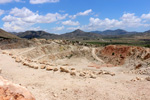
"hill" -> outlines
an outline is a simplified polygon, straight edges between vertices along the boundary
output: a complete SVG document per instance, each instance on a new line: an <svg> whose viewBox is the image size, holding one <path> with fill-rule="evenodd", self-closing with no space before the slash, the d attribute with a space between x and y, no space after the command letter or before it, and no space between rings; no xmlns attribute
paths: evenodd
<svg viewBox="0 0 150 100"><path fill-rule="evenodd" d="M46 31L26 31L24 32L16 33L16 35L22 38L32 39L33 38L40 38L51 39L55 39L59 37L58 35L45 32Z"/></svg>
<svg viewBox="0 0 150 100"><path fill-rule="evenodd" d="M0 30L0 38L13 39L20 38L18 37L17 36L7 32L1 29Z"/></svg>
<svg viewBox="0 0 150 100"><path fill-rule="evenodd" d="M97 39L101 38L101 35L96 33L89 32L85 32L79 29L76 30L72 32L66 33L61 35L61 38L66 39L81 39L86 40L93 39Z"/></svg>

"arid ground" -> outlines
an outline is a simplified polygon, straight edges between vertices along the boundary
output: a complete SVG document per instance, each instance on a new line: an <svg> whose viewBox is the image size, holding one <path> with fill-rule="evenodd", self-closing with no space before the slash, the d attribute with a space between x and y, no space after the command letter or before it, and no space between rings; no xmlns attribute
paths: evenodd
<svg viewBox="0 0 150 100"><path fill-rule="evenodd" d="M15 83L25 87L32 93L37 100L150 100L150 49L148 48L129 46L121 46L111 45L104 47L97 47L82 45L80 43L72 44L67 41L54 40L34 39L34 45L28 47L24 47L12 48L16 47L17 43L15 44L4 45L0 51L0 67L2 71L0 75L4 78Z"/></svg>

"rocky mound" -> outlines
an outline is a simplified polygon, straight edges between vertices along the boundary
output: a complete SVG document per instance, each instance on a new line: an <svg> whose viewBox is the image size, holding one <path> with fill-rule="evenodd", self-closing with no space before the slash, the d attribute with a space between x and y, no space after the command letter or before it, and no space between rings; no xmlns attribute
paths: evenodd
<svg viewBox="0 0 150 100"><path fill-rule="evenodd" d="M12 83L6 80L1 77L0 78L0 100L35 100L35 99L32 95L27 89L23 87Z"/></svg>
<svg viewBox="0 0 150 100"><path fill-rule="evenodd" d="M127 60L130 61L128 60L132 61L130 60L139 61L143 61L147 62L150 61L150 49L148 48L138 47L134 46L130 46L116 45L110 45L105 47L101 50L99 50L97 49L96 53L98 56L99 57L105 61L105 63L110 63L116 66L125 64L125 63Z"/></svg>

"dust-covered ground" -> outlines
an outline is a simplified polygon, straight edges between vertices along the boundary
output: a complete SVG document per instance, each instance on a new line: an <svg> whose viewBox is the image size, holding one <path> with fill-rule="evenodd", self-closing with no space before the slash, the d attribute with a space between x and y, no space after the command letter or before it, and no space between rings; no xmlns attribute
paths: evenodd
<svg viewBox="0 0 150 100"><path fill-rule="evenodd" d="M2 70L1 76L8 80L26 87L31 93L35 96L36 100L150 100L150 82L148 77L150 76L149 57L149 48L148 50L144 48L140 49L144 53L140 53L139 49L131 55L127 55L123 53L129 53L129 51L134 49L130 48L118 47L112 46L105 48L97 47L99 48L85 46L81 45L75 45L64 43L66 44L60 44L60 42L54 41L56 42L51 41L46 43L42 43L37 40L38 45L24 48L10 49L0 50L0 67ZM119 48L124 48L123 50L117 49ZM120 53L122 54L120 58ZM111 50L112 52L108 51Z"/></svg>

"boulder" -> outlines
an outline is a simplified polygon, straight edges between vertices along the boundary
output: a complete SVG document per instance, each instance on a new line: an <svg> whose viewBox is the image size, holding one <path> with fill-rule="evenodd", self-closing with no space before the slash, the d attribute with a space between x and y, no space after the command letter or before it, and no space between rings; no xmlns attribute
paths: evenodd
<svg viewBox="0 0 150 100"><path fill-rule="evenodd" d="M54 72L58 71L58 68L54 68L53 70Z"/></svg>
<svg viewBox="0 0 150 100"><path fill-rule="evenodd" d="M144 78L148 81L150 81L150 77L148 77Z"/></svg>
<svg viewBox="0 0 150 100"><path fill-rule="evenodd" d="M96 75L95 75L91 73L90 76L90 78L96 79Z"/></svg>
<svg viewBox="0 0 150 100"><path fill-rule="evenodd" d="M76 73L74 72L70 72L71 77L72 76L76 76Z"/></svg>
<svg viewBox="0 0 150 100"><path fill-rule="evenodd" d="M45 65L40 65L42 66L39 68L44 69L47 67Z"/></svg>
<svg viewBox="0 0 150 100"><path fill-rule="evenodd" d="M60 72L64 72L69 73L69 70L63 67L60 67Z"/></svg>
<svg viewBox="0 0 150 100"><path fill-rule="evenodd" d="M13 59L16 59L16 56L12 56Z"/></svg>
<svg viewBox="0 0 150 100"><path fill-rule="evenodd" d="M82 72L79 74L79 76L84 77L86 74Z"/></svg>
<svg viewBox="0 0 150 100"><path fill-rule="evenodd" d="M104 74L103 73L103 71L101 69L98 73L98 75Z"/></svg>
<svg viewBox="0 0 150 100"><path fill-rule="evenodd" d="M28 67L33 68L35 67L32 65L28 65Z"/></svg>
<svg viewBox="0 0 150 100"><path fill-rule="evenodd" d="M71 70L75 70L75 68L71 68Z"/></svg>
<svg viewBox="0 0 150 100"><path fill-rule="evenodd" d="M108 75L115 76L115 73L110 72L105 70L101 70L96 74L99 75Z"/></svg>
<svg viewBox="0 0 150 100"><path fill-rule="evenodd" d="M38 66L35 66L32 68L37 69L38 69Z"/></svg>
<svg viewBox="0 0 150 100"><path fill-rule="evenodd" d="M27 62L23 62L21 63L25 66L29 66L30 68L30 66Z"/></svg>
<svg viewBox="0 0 150 100"><path fill-rule="evenodd" d="M35 99L31 93L24 87L16 84L12 84L14 83L8 81L4 79L0 76L0 100L35 100Z"/></svg>
<svg viewBox="0 0 150 100"><path fill-rule="evenodd" d="M53 67L49 66L48 67L47 65L46 70L49 71L53 70Z"/></svg>
<svg viewBox="0 0 150 100"><path fill-rule="evenodd" d="M16 62L20 63L22 61L20 59L16 57L15 60Z"/></svg>

